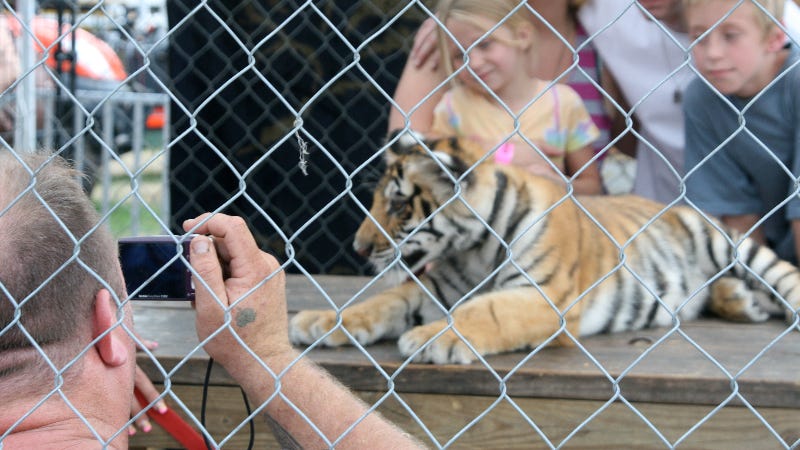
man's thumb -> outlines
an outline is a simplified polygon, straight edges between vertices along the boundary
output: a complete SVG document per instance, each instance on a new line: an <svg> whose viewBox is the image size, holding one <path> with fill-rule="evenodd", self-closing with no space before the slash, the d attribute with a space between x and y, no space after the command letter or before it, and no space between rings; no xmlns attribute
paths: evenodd
<svg viewBox="0 0 800 450"><path fill-rule="evenodd" d="M195 273L193 275L193 282L195 289L196 303L204 301L208 301L212 298L217 298L224 305L226 305L224 284L221 265L217 257L215 246L211 237L203 235L198 235L192 239L190 247L190 261Z"/></svg>

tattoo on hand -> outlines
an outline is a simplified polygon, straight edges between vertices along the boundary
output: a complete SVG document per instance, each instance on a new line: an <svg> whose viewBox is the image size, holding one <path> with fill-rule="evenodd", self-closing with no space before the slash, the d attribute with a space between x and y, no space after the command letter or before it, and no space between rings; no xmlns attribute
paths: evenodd
<svg viewBox="0 0 800 450"><path fill-rule="evenodd" d="M244 327L250 323L255 321L256 315L255 311L251 308L244 308L246 309L239 310L236 315L236 325L240 328Z"/></svg>

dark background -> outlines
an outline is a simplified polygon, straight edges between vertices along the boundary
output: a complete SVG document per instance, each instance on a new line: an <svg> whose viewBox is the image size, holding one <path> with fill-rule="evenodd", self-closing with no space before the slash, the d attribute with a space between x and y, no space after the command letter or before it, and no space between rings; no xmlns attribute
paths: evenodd
<svg viewBox="0 0 800 450"><path fill-rule="evenodd" d="M417 7L395 18L405 2L371 1L319 1L302 9L298 1L211 1L206 8L190 14L196 3L190 0L168 1L170 37L169 74L177 100L172 104L171 191L172 227L179 232L181 221L208 210L245 216L263 248L284 261L294 257L293 271L304 270L314 273L367 273L367 266L351 249L352 237L365 214L357 202L368 209L381 158L365 164L376 153L385 138L390 99L402 70L415 31L425 14ZM300 169L300 147L293 130L297 111L302 111L300 136L307 144L307 176ZM359 59L356 65L352 47L358 48Z"/></svg>

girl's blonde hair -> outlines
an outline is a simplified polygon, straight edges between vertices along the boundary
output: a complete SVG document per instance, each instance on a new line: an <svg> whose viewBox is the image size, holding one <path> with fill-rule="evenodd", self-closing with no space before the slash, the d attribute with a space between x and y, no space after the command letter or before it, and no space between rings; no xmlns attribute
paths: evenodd
<svg viewBox="0 0 800 450"><path fill-rule="evenodd" d="M437 17L444 25L447 20L454 19L470 24L487 32L491 27L487 28L486 23L498 23L512 31L516 38L518 31L525 27L532 28L532 15L524 1L518 0L440 0L437 9ZM453 39L439 26L438 33L439 46L444 68L449 73L453 73L454 69L448 43ZM524 42L516 41L503 43L513 45L529 44L527 50L530 54L530 60L533 60L533 42ZM530 32L531 40L535 39L535 32Z"/></svg>
<svg viewBox="0 0 800 450"><path fill-rule="evenodd" d="M750 0L756 9L755 19L765 32L769 32L783 18L785 2L784 0ZM684 7L686 8L707 2L709 0L683 0ZM730 0L731 3L737 3L733 0ZM758 5L764 8L762 9Z"/></svg>

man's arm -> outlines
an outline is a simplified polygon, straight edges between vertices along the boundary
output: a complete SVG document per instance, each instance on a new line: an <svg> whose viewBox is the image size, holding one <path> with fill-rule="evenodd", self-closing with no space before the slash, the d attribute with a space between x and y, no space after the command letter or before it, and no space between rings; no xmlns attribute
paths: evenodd
<svg viewBox="0 0 800 450"><path fill-rule="evenodd" d="M184 222L184 229L207 236L197 236L191 243L191 262L196 273L194 281L196 289L196 324L198 336L208 354L222 365L241 386L255 405L267 404L263 412L280 428L286 431L300 448L323 448L336 441L336 448L421 448L419 443L375 412L318 366L298 355L289 342L284 274L276 259L260 250L242 218L217 214L213 216L206 215ZM279 377L277 382L264 365ZM222 328L211 340L205 340Z"/></svg>

